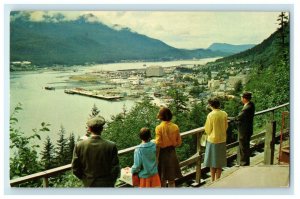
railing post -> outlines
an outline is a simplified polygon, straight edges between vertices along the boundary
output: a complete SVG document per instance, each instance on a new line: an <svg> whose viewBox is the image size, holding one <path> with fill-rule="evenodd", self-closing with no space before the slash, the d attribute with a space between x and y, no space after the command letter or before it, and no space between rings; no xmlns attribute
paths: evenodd
<svg viewBox="0 0 300 199"><path fill-rule="evenodd" d="M267 165L272 165L274 162L275 144L276 125L276 121L274 121L274 110L272 113L272 120L267 124L267 128L265 138L264 155L264 164Z"/></svg>
<svg viewBox="0 0 300 199"><path fill-rule="evenodd" d="M192 184L192 186L199 186L201 183L201 158L202 160L201 155L201 137L203 133L204 132L198 132L197 135L197 139L196 137L197 143L197 151L196 153L198 157L199 155L199 157L196 163L196 172L195 183Z"/></svg>
<svg viewBox="0 0 300 199"><path fill-rule="evenodd" d="M47 176L43 177L43 187L49 187L49 181Z"/></svg>

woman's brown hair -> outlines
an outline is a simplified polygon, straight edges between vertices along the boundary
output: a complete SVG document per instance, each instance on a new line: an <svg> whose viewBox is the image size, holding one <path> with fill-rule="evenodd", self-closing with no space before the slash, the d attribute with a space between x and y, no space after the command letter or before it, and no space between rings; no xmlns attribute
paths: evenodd
<svg viewBox="0 0 300 199"><path fill-rule="evenodd" d="M161 107L157 116L157 118L163 121L171 121L172 117L172 112L170 111L171 110L165 107L162 107L162 109Z"/></svg>

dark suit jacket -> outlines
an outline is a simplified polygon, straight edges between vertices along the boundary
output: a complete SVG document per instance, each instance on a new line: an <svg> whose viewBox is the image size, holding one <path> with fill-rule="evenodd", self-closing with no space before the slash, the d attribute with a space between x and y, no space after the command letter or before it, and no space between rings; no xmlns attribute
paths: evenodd
<svg viewBox="0 0 300 199"><path fill-rule="evenodd" d="M93 136L89 138L81 141L77 143L74 149L72 163L72 167L74 175L81 179L86 187L95 186L109 186L113 186L120 174L120 169L118 155L118 151L115 143L103 139L99 136Z"/></svg>
<svg viewBox="0 0 300 199"><path fill-rule="evenodd" d="M239 134L240 138L244 138L246 135L248 139L249 138L252 136L253 132L253 120L255 111L255 107L254 103L250 101L242 110L236 118L236 119L238 122L238 126Z"/></svg>

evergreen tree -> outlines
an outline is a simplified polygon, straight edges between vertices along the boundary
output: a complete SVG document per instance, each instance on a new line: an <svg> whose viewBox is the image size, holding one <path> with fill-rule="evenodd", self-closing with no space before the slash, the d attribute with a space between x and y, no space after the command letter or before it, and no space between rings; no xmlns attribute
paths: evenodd
<svg viewBox="0 0 300 199"><path fill-rule="evenodd" d="M289 18L286 12L281 12L277 19L279 27L278 30L280 34L280 39L281 43L280 41L282 47L284 48L286 41L287 35L287 31L285 27L288 25L289 19Z"/></svg>
<svg viewBox="0 0 300 199"><path fill-rule="evenodd" d="M56 165L58 166L62 166L66 164L67 164L67 158L68 154L67 147L67 139L65 137L66 131L65 133L65 129L62 125L61 128L59 131L58 136L59 134L59 139L57 140L56 149L56 155L55 157L56 161Z"/></svg>
<svg viewBox="0 0 300 199"><path fill-rule="evenodd" d="M182 113L188 110L187 105L188 100L188 96L186 96L183 92L181 88L177 88L173 87L167 91L167 95L171 97L173 100L171 104L170 103L170 107L171 109L173 114L176 115L179 113Z"/></svg>
<svg viewBox="0 0 300 199"><path fill-rule="evenodd" d="M286 47L289 46L289 17L287 13L285 12L281 12L277 19L279 27L278 26L279 38L280 54L284 60L285 61L288 63L289 59L289 48Z"/></svg>
<svg viewBox="0 0 300 199"><path fill-rule="evenodd" d="M88 116L91 118L97 116L100 112L100 111L96 105L97 104L94 104L92 110L91 109L91 114Z"/></svg>
<svg viewBox="0 0 300 199"><path fill-rule="evenodd" d="M145 99L141 102L139 102L127 112L125 117L123 113L119 114L111 119L114 119L107 123L107 127L102 134L103 138L116 142L118 150L121 150L125 148L131 147L140 143L140 139L138 135L139 132L142 127L147 127L151 129L152 137L154 139L155 132L155 128L158 123L156 119L157 114L159 110L158 107L151 104L150 100ZM132 165L133 161L132 154L123 155L120 160L122 167Z"/></svg>
<svg viewBox="0 0 300 199"><path fill-rule="evenodd" d="M242 81L241 80L237 81L234 85L234 95L238 95L237 96L242 92L243 88Z"/></svg>
<svg viewBox="0 0 300 199"><path fill-rule="evenodd" d="M55 161L54 157L55 153L54 146L51 141L49 135L48 137L47 135L46 140L44 143L44 147L42 152L41 153L41 161L44 168L46 170L50 169L55 167Z"/></svg>
<svg viewBox="0 0 300 199"><path fill-rule="evenodd" d="M69 136L67 146L67 158L66 162L72 163L71 162L72 160L73 152L75 145L75 138L74 133L71 133Z"/></svg>

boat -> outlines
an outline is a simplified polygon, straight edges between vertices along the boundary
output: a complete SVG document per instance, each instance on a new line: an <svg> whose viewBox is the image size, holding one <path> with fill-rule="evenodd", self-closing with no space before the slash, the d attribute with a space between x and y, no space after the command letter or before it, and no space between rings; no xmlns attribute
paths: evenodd
<svg viewBox="0 0 300 199"><path fill-rule="evenodd" d="M45 90L55 90L55 87L45 86L47 87L44 87Z"/></svg>

